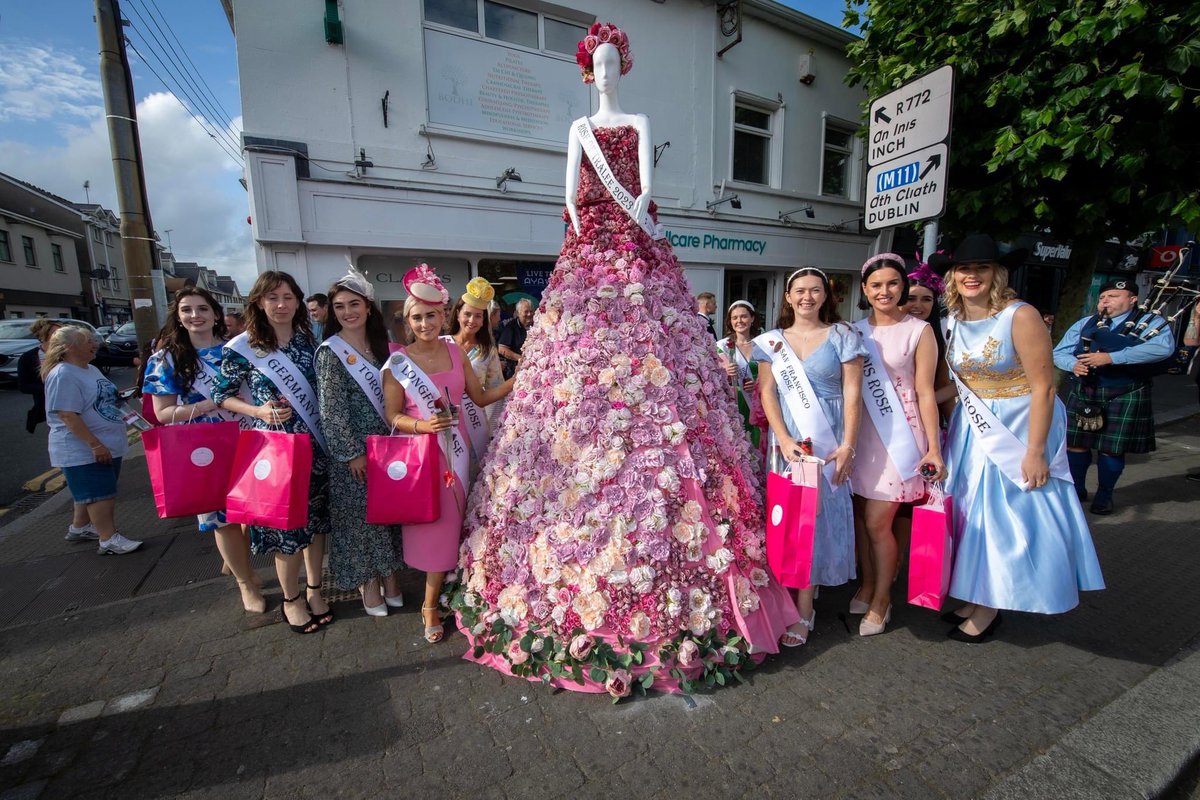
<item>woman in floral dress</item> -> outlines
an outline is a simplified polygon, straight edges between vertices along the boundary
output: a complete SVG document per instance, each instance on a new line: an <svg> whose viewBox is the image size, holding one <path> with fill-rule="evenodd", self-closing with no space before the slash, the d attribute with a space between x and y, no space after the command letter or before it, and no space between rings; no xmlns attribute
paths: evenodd
<svg viewBox="0 0 1200 800"><path fill-rule="evenodd" d="M151 397L156 415L165 424L220 422L224 417L211 397L212 385L219 374L226 329L223 308L206 289L186 287L177 292L168 310L168 319L159 338L162 348L149 356L144 375L143 392ZM219 552L237 581L245 610L252 613L264 613L267 607L261 591L257 575L251 567L249 542L241 525L226 522L224 509L198 515L198 527L201 532L213 532Z"/></svg>
<svg viewBox="0 0 1200 800"><path fill-rule="evenodd" d="M763 520L751 449L729 384L693 305L693 294L669 245L657 230L650 195L652 141L646 116L623 113L616 99L619 80L633 66L626 35L611 25L595 24L578 54L586 82L595 82L600 98L598 114L572 123L568 151L566 239L522 352L523 364L487 462L468 503L467 534L461 556L463 585L452 600L472 645L466 656L505 672L575 690L627 695L632 688L688 689L692 680L724 684L756 653L777 652L780 635L799 616L787 595L765 572Z"/></svg>
<svg viewBox="0 0 1200 800"><path fill-rule="evenodd" d="M264 430L282 430L292 434L313 434L311 429L291 406L271 378L234 347L248 346L258 358L274 352L286 357L310 384L315 380L313 366L316 345L299 285L287 272L269 271L260 274L250 292L245 313L247 331L224 345L220 377L213 391L213 399L220 407L249 418L254 428ZM328 482L328 461L320 446L314 440L309 499L309 521L305 528L285 530L249 525L251 550L253 554L274 553L279 582L284 594L284 617L297 633L310 633L334 621L334 613L320 593L325 534L329 533ZM303 599L297 587L301 562L306 566L307 597ZM249 401L238 395L244 386L249 390Z"/></svg>
<svg viewBox="0 0 1200 800"><path fill-rule="evenodd" d="M397 573L401 566L401 534L398 526L367 524L366 438L373 435L388 435L390 429L384 420L382 384L377 372L388 358L388 335L382 313L374 302L374 290L363 274L351 267L348 274L333 284L328 291L330 312L325 327L326 338L316 352L315 367L322 429L329 449L331 534L330 570L338 590L358 589L368 616L387 617L389 607L404 606Z"/></svg>

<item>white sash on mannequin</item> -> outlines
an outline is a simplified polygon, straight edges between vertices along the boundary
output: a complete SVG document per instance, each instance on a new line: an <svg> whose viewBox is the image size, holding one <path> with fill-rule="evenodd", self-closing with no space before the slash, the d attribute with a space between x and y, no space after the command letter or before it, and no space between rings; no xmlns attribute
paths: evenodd
<svg viewBox="0 0 1200 800"><path fill-rule="evenodd" d="M950 375L956 386L962 406L961 412L980 442L988 458L1009 480L1026 492L1031 488L1023 477L1020 467L1028 447L1016 435L1001 422L987 405L960 377L954 367L952 355L955 329L958 320L950 314L947 319L947 360ZM1073 482L1069 469L1066 452L1065 436L1049 465L1051 476ZM992 332L1007 323L1021 303L1014 303L996 316Z"/></svg>
<svg viewBox="0 0 1200 800"><path fill-rule="evenodd" d="M877 345L871 334L872 329L867 319L854 323L862 335L867 354L863 362L862 398L867 410L867 415L883 443L889 458L896 467L901 479L907 480L917 476L923 454L919 450L912 430L907 422L903 407L890 375L887 370Z"/></svg>
<svg viewBox="0 0 1200 800"><path fill-rule="evenodd" d="M428 420L437 415L436 402L441 394L431 379L405 354L397 352L391 355L385 368L390 369L394 378L404 389L407 396L415 401L416 405L422 412L421 419ZM463 440L459 426L455 424L450 429L452 436L452 453L444 453L461 483L464 493L469 490L469 458L466 444Z"/></svg>
<svg viewBox="0 0 1200 800"><path fill-rule="evenodd" d="M615 201L648 235L657 240L665 238L664 228L653 221L648 209L642 212L641 216L635 216L634 207L636 199L618 180L608 163L596 138L589 118L585 116L578 119L572 124L581 142L583 149L594 168L598 177Z"/></svg>
<svg viewBox="0 0 1200 800"><path fill-rule="evenodd" d="M243 332L224 345L242 356L256 369L268 378L305 424L320 447L327 452L327 447L319 423L319 407L316 393L301 371L282 350L267 352L260 356L250 345L247 333Z"/></svg>
<svg viewBox="0 0 1200 800"><path fill-rule="evenodd" d="M319 348L328 347L335 354L366 396L382 419L386 422L382 382L379 371L360 353L336 333L326 338Z"/></svg>
<svg viewBox="0 0 1200 800"><path fill-rule="evenodd" d="M754 338L754 342L765 352L773 355L772 375L791 416L798 426L802 434L812 440L814 455L826 461L824 468L827 480L831 483L836 472L836 462L828 457L839 447L838 441L799 358L794 353L780 330L774 330ZM781 343L782 347L776 350L775 343Z"/></svg>

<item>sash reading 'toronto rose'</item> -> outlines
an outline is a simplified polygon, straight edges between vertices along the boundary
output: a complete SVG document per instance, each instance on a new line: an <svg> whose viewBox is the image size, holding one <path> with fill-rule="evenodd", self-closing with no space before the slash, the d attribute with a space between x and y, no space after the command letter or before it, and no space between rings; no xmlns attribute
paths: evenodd
<svg viewBox="0 0 1200 800"><path fill-rule="evenodd" d="M332 334L317 349L328 347L339 359L349 375L355 381L376 410L381 419L387 422L384 407L384 399L381 375L371 362L337 334Z"/></svg>

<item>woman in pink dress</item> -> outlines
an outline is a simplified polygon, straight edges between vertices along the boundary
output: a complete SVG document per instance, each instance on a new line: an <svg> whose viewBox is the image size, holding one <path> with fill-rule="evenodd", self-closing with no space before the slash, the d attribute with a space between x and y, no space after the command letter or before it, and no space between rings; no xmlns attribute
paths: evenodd
<svg viewBox="0 0 1200 800"><path fill-rule="evenodd" d="M939 349L931 326L904 312L903 305L908 302L909 281L902 257L889 252L872 257L863 265L861 282L864 298L872 312L857 324L868 354L865 360L862 395L866 413L858 441L852 481L855 504L857 550L861 564L862 585L850 604L850 614L865 614L858 631L863 637L882 633L891 617L891 585L896 574L898 550L892 522L901 503L917 501L925 495L925 479L920 473L923 466L928 480L940 480L944 473L939 436L925 433L939 431L934 382Z"/></svg>
<svg viewBox="0 0 1200 800"><path fill-rule="evenodd" d="M458 345L449 337L441 337L449 295L434 272L422 263L404 275L404 285L409 294L402 312L414 339L391 356L382 372L386 417L398 433L439 436L442 480L440 502L441 516L435 522L405 525L402 530L404 559L409 566L427 573L422 613L425 639L432 644L441 641L445 633L437 607L445 574L457 566L469 477L468 435L465 416L457 414L459 400L465 392L477 406L484 407L508 394L513 384L512 378L485 393Z"/></svg>

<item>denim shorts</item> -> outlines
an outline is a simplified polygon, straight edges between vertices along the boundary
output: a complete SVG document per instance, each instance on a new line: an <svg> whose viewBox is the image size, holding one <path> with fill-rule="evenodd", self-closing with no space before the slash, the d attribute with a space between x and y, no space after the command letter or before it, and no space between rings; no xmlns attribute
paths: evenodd
<svg viewBox="0 0 1200 800"><path fill-rule="evenodd" d="M117 494L117 481L121 466L122 458L114 458L111 464L94 463L85 465L63 467L62 472L75 503L85 504L98 502L115 498Z"/></svg>

